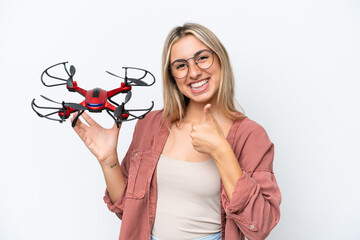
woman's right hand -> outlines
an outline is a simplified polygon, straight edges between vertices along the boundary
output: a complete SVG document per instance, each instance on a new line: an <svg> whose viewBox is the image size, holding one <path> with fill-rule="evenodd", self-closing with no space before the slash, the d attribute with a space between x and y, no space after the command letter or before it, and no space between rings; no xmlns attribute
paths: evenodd
<svg viewBox="0 0 360 240"><path fill-rule="evenodd" d="M91 152L98 160L101 165L106 163L107 159L111 159L115 156L117 157L117 146L120 127L118 128L116 122L111 129L106 129L101 126L94 120L85 112L81 115L86 122L90 126L88 126L79 119L78 119L74 128L75 131L79 136ZM73 113L71 120L72 123L78 113Z"/></svg>

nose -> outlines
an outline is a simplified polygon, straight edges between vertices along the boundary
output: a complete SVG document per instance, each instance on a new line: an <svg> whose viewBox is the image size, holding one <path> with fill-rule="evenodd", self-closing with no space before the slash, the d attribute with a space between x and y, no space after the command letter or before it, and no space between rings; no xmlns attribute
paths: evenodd
<svg viewBox="0 0 360 240"><path fill-rule="evenodd" d="M198 77L200 74L201 76L201 70L196 64L194 60L195 59L191 59L194 61L188 61L188 76L193 79L199 78Z"/></svg>

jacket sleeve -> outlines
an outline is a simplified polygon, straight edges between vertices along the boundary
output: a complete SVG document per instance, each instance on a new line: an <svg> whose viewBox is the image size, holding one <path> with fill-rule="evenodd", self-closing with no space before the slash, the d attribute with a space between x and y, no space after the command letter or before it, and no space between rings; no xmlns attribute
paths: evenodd
<svg viewBox="0 0 360 240"><path fill-rule="evenodd" d="M256 124L251 130L246 130L244 134L235 141L233 149L239 161L240 165L243 170L243 175L237 180L234 192L232 194L232 201L228 198L224 188L222 189L221 196L224 209L228 218L232 219L236 224L240 230L247 238L252 240L259 239L265 239L278 222L280 217L280 210L279 206L281 201L281 195L273 171L274 146L270 141L265 131L260 125Z"/></svg>
<svg viewBox="0 0 360 240"><path fill-rule="evenodd" d="M133 138L128 150L126 154L121 163L121 168L125 181L125 187L122 194L119 198L115 203L112 202L109 194L107 189L106 188L104 199L104 201L107 205L108 209L112 212L116 213L117 216L121 219L122 219L124 208L125 200L125 196L127 188L128 182L130 160L132 152L135 142L136 130L137 124L136 126L133 134Z"/></svg>

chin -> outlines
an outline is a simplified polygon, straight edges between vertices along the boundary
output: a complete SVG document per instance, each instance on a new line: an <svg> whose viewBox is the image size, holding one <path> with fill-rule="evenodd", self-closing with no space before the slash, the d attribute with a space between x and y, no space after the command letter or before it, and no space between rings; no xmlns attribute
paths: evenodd
<svg viewBox="0 0 360 240"><path fill-rule="evenodd" d="M205 104L213 102L214 98L213 100L213 97L190 97L189 99L195 103L203 103Z"/></svg>

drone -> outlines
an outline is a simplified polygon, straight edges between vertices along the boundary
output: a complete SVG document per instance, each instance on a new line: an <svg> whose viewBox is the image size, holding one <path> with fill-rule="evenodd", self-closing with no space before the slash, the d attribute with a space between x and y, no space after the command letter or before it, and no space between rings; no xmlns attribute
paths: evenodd
<svg viewBox="0 0 360 240"><path fill-rule="evenodd" d="M35 103L35 99L32 100L31 105L32 108L39 117L44 118L62 123L74 112L78 112L72 123L72 127L74 127L78 119L84 111L88 110L90 112L102 112L104 109L110 115L117 125L118 129L121 122L144 118L146 114L150 112L155 104L152 100L150 108L145 109L126 109L124 105L128 103L132 96L132 92L131 91L133 86L142 86L147 87L153 85L155 82L155 78L153 74L144 69L133 67L122 67L125 71L124 77L121 77L110 72L106 71L109 74L113 76L124 80L120 85L120 87L107 91L100 88L95 88L90 90L86 90L78 86L77 82L73 80L76 70L72 64L68 70L67 65L68 62L61 62L47 68L41 75L41 82L47 87L53 87L63 85L71 92L76 92L85 97L85 100L79 103L66 102L62 101L62 102L55 101L45 96L40 95L42 98L50 102L61 105L60 107L48 107L40 106ZM51 69L57 69L61 68L62 65L67 76L63 77L57 77L50 73ZM121 93L126 94L123 102L119 104L112 100L111 98ZM128 71L135 72L140 73L140 78L128 77ZM50 111L50 113L43 114L39 111ZM53 79L54 83L49 83L49 79ZM134 112L143 112L135 116ZM53 117L57 114L58 118Z"/></svg>

